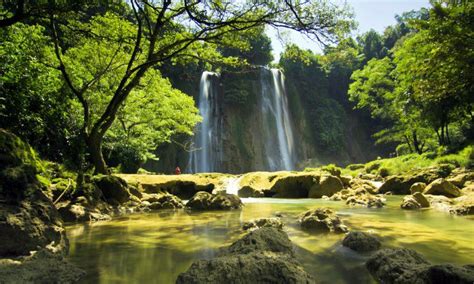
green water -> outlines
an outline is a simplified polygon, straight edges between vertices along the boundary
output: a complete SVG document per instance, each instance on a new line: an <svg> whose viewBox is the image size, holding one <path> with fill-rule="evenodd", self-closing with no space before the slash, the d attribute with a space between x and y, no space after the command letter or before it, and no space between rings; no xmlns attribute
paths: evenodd
<svg viewBox="0 0 474 284"><path fill-rule="evenodd" d="M296 217L305 210L324 206L335 209L351 230L371 231L381 236L384 247L403 247L415 249L433 263L451 263L459 265L474 263L474 220L469 217L458 217L433 210L407 211L398 208L402 198L390 196L387 207L380 209L350 208L340 202L325 201L320 199L244 199L245 207L240 211L189 213L182 211L168 211L144 214L138 214L117 218L111 221L69 226L67 229L70 242L70 260L89 272L83 282L97 283L174 283L178 274L186 270L194 260L213 257L217 248L230 244L242 235L240 228L243 222L254 218L274 216L276 212L282 213L287 232L295 245L298 257L308 272L324 283L372 283L373 281L364 267L364 263L368 256L355 253L341 246L343 235L329 234L312 235L299 230Z"/></svg>

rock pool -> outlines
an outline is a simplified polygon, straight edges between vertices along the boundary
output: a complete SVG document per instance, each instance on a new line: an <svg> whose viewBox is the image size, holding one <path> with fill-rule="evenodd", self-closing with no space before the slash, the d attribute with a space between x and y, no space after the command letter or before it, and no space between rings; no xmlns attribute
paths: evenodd
<svg viewBox="0 0 474 284"><path fill-rule="evenodd" d="M296 247L297 256L308 272L323 283L369 283L374 282L363 265L369 254L359 254L341 246L342 234L310 234L300 230L297 221L297 216L306 210L319 207L328 207L334 209L351 230L371 231L380 236L384 247L402 247L414 249L422 254L433 263L451 263L457 265L474 263L474 218L455 216L434 210L409 211L400 209L401 197L389 196L386 207L381 209L351 208L341 202L327 201L320 199L243 198L245 205L242 210L205 212L167 211L129 215L115 218L111 221L72 225L67 227L68 236L70 241L70 252L69 259L89 273L82 282L105 283L174 283L178 274L185 271L195 259L212 258L218 248L229 244L239 238L243 233L241 226L243 222L256 218L273 216L281 212L283 221L286 225L285 229Z"/></svg>

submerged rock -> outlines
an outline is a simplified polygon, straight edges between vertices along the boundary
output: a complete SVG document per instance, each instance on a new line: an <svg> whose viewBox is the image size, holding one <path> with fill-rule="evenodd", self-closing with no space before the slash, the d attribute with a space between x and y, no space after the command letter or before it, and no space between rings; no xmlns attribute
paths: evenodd
<svg viewBox="0 0 474 284"><path fill-rule="evenodd" d="M242 203L239 197L235 195L222 193L216 194L211 194L207 192L197 192L188 202L186 205L186 208L197 210L225 210L238 209L242 207Z"/></svg>
<svg viewBox="0 0 474 284"><path fill-rule="evenodd" d="M361 252L365 252L377 250L381 248L381 243L377 237L368 233L356 231L353 231L348 233L342 241L342 245L351 249L355 251Z"/></svg>
<svg viewBox="0 0 474 284"><path fill-rule="evenodd" d="M279 229L283 229L283 224L280 218L259 218L261 219L256 219L246 222L242 225L243 230L253 230L265 227L271 227Z"/></svg>
<svg viewBox="0 0 474 284"><path fill-rule="evenodd" d="M430 207L430 204L426 197L421 193L420 192L416 192L412 195L405 196L402 202L401 207L403 209L417 209Z"/></svg>
<svg viewBox="0 0 474 284"><path fill-rule="evenodd" d="M178 276L176 283L315 283L314 279L304 271L299 262L295 259L292 245L286 233L278 229L269 227L265 227L251 232L222 251L218 257L210 260L199 260L194 262L188 270Z"/></svg>
<svg viewBox="0 0 474 284"><path fill-rule="evenodd" d="M343 189L343 184L339 178L335 176L322 176L319 183L313 185L309 191L308 196L310 198L320 198L325 195L325 196L329 196L329 197Z"/></svg>
<svg viewBox="0 0 474 284"><path fill-rule="evenodd" d="M41 250L34 253L30 256L24 257L17 259L0 259L0 283L71 283L79 281L85 274L85 272L69 262L61 255L51 253L47 250Z"/></svg>
<svg viewBox="0 0 474 284"><path fill-rule="evenodd" d="M450 182L442 178L439 178L428 185L425 189L423 193L425 194L438 195L443 195L447 197L458 197L461 195L461 191L454 185Z"/></svg>
<svg viewBox="0 0 474 284"><path fill-rule="evenodd" d="M411 249L385 249L378 252L374 255L366 262L366 266L369 271L376 280L382 283L469 283L473 283L474 279L474 266L470 265L462 267L456 267L450 264L436 265L431 265L422 255Z"/></svg>
<svg viewBox="0 0 474 284"><path fill-rule="evenodd" d="M299 220L302 229L309 231L320 232L328 232L343 233L348 231L347 227L346 227L332 209L325 208L319 208L312 210L310 210L304 213Z"/></svg>

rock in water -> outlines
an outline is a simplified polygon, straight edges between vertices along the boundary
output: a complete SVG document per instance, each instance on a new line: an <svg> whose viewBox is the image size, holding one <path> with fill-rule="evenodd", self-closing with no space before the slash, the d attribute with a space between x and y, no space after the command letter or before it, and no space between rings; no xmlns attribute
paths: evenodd
<svg viewBox="0 0 474 284"><path fill-rule="evenodd" d="M422 255L411 249L385 249L378 252L374 255L366 262L366 266L369 271L376 280L382 283L467 283L473 283L474 279L474 266L470 265L462 267L456 267L449 264L437 265L431 265Z"/></svg>
<svg viewBox="0 0 474 284"><path fill-rule="evenodd" d="M201 191L196 193L188 202L186 205L186 208L197 210L226 210L237 209L241 208L242 204L240 198L236 195L223 193L213 194L206 192Z"/></svg>
<svg viewBox="0 0 474 284"><path fill-rule="evenodd" d="M347 247L355 251L361 252L365 252L377 250L381 248L381 243L378 238L370 234L363 232L354 231L348 233L345 237L342 242L343 246Z"/></svg>
<svg viewBox="0 0 474 284"><path fill-rule="evenodd" d="M461 195L461 191L454 185L450 182L442 178L439 178L428 185L425 189L423 193L425 194L438 195L443 195L447 197L458 197Z"/></svg>
<svg viewBox="0 0 474 284"><path fill-rule="evenodd" d="M294 256L292 245L286 233L278 229L267 227L253 231L234 243L228 248L223 250L223 253L219 257L209 260L201 260L194 262L188 270L178 276L176 283L277 283L315 283L314 279L308 274L303 269Z"/></svg>
<svg viewBox="0 0 474 284"><path fill-rule="evenodd" d="M325 208L317 208L319 209L310 210L304 213L299 220L301 227L305 230L317 232L328 232L343 233L348 231L347 227L346 227L332 209Z"/></svg>
<svg viewBox="0 0 474 284"><path fill-rule="evenodd" d="M417 209L430 207L430 203L429 202L425 196L419 192L416 192L412 195L405 196L402 202L401 207L403 209Z"/></svg>
<svg viewBox="0 0 474 284"><path fill-rule="evenodd" d="M234 254L244 254L249 253L255 251L268 251L276 253L282 253L293 256L294 252L293 250L293 246L286 233L282 230L270 227L265 227L254 231L252 231L240 239L235 242L226 249L224 251L223 255Z"/></svg>
<svg viewBox="0 0 474 284"><path fill-rule="evenodd" d="M146 201L150 203L149 208L154 210L161 209L177 209L184 208L184 204L183 201L176 196L168 193L150 194L143 193L141 201Z"/></svg>
<svg viewBox="0 0 474 284"><path fill-rule="evenodd" d="M247 222L246 222L242 225L243 230L253 230L265 227L271 227L279 229L283 229L283 224L280 218L261 218L259 219L251 220Z"/></svg>

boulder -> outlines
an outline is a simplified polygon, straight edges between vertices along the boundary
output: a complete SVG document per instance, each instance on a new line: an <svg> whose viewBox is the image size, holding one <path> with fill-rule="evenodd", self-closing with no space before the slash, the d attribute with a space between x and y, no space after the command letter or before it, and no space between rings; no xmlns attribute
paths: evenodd
<svg viewBox="0 0 474 284"><path fill-rule="evenodd" d="M329 197L343 189L343 184L339 178L335 176L329 176L331 175L327 176L322 176L319 183L314 184L309 191L308 196L310 198L320 198L324 195Z"/></svg>
<svg viewBox="0 0 474 284"><path fill-rule="evenodd" d="M405 196L402 202L401 207L403 209L414 209L425 208L430 207L430 204L426 197L421 193L420 192L416 192L412 195Z"/></svg>
<svg viewBox="0 0 474 284"><path fill-rule="evenodd" d="M308 274L294 258L284 255L267 252L253 252L253 253L235 256L224 256L209 260L201 260L194 262L186 272L180 274L175 282L178 284L236 283L316 283L312 277Z"/></svg>
<svg viewBox="0 0 474 284"><path fill-rule="evenodd" d="M474 193L470 193L462 196L455 199L455 205L450 208L449 212L456 215L474 215Z"/></svg>
<svg viewBox="0 0 474 284"><path fill-rule="evenodd" d="M366 262L366 267L375 279L381 283L469 283L473 283L474 279L474 266L470 265L462 267L456 267L450 264L436 265L431 265L422 255L411 249L385 249L379 251Z"/></svg>
<svg viewBox="0 0 474 284"><path fill-rule="evenodd" d="M68 222L78 222L97 221L101 221L110 220L111 216L105 213L101 213L98 209L86 207L80 204L67 203L63 206L58 206L58 211L63 221Z"/></svg>
<svg viewBox="0 0 474 284"><path fill-rule="evenodd" d="M282 198L306 198L311 188L319 183L319 175L309 174L290 174L286 175L283 175L276 177L273 184L270 189L271 192L275 194L271 197Z"/></svg>
<svg viewBox="0 0 474 284"><path fill-rule="evenodd" d="M332 209L325 208L319 208L307 211L300 217L299 221L301 228L308 231L317 232L328 232L343 233L348 231L347 227L346 227Z"/></svg>
<svg viewBox="0 0 474 284"><path fill-rule="evenodd" d="M246 185L241 187L238 192L238 196L243 197L264 197L264 192L261 190L254 188L250 186Z"/></svg>
<svg viewBox="0 0 474 284"><path fill-rule="evenodd" d="M102 192L104 197L110 204L114 205L118 205L126 202L130 200L130 193L126 181L119 177L110 175L104 175L102 176L98 176L94 177L93 181Z"/></svg>
<svg viewBox="0 0 474 284"><path fill-rule="evenodd" d="M474 181L474 172L465 172L457 174L450 176L448 179L447 177L447 181L451 182L454 185L459 188L463 188L467 182L472 181Z"/></svg>
<svg viewBox="0 0 474 284"><path fill-rule="evenodd" d="M216 194L212 194L205 192L197 192L188 202L186 205L186 208L197 210L223 210L238 209L242 207L242 203L239 197L235 195L222 193Z"/></svg>
<svg viewBox="0 0 474 284"><path fill-rule="evenodd" d="M386 193L391 192L392 194L403 195L410 194L410 188L415 182L419 182L419 180L406 179L408 178L401 176L392 176L387 179L382 185L379 189L380 194L381 193Z"/></svg>
<svg viewBox="0 0 474 284"><path fill-rule="evenodd" d="M348 233L342 241L342 245L351 249L355 251L361 252L365 252L377 250L381 248L381 243L378 238L371 234L357 231L353 231Z"/></svg>
<svg viewBox="0 0 474 284"><path fill-rule="evenodd" d="M279 229L283 229L283 224L280 218L276 217L277 218L263 218L251 220L247 222L246 222L242 225L243 230L254 230L265 227L271 227Z"/></svg>
<svg viewBox="0 0 474 284"><path fill-rule="evenodd" d="M361 194L363 195L353 195L349 196L346 200L346 204L350 206L360 206L370 208L382 208L385 204L385 198L382 197L377 195L365 194Z"/></svg>
<svg viewBox="0 0 474 284"><path fill-rule="evenodd" d="M199 260L193 263L189 269L178 276L176 283L315 283L315 280L308 274L304 270L301 265L296 259L294 255L293 247L286 233L281 230L270 227L264 227L251 232L227 248L223 249L221 254L216 258L208 260Z"/></svg>
<svg viewBox="0 0 474 284"><path fill-rule="evenodd" d="M146 202L151 203L147 206L152 210L165 209L177 209L184 208L184 204L183 201L176 196L168 193L160 193L148 194L144 193L141 200L142 202Z"/></svg>
<svg viewBox="0 0 474 284"><path fill-rule="evenodd" d="M232 244L227 248L222 251L221 255L227 255L232 254L237 255L249 253L255 251L267 251L277 253L281 253L293 256L294 254L293 246L287 234L283 230L271 227L264 227L256 230L251 231L243 237Z"/></svg>
<svg viewBox="0 0 474 284"><path fill-rule="evenodd" d="M417 192L421 193L425 190L426 186L426 184L422 182L416 182L418 183L414 183L410 188L411 195L412 194L413 194Z"/></svg>
<svg viewBox="0 0 474 284"><path fill-rule="evenodd" d="M454 185L450 182L446 180L443 178L439 178L434 181L428 185L425 189L423 193L425 194L438 195L442 195L448 197L458 197L461 195L461 191Z"/></svg>

